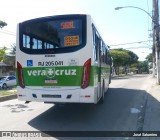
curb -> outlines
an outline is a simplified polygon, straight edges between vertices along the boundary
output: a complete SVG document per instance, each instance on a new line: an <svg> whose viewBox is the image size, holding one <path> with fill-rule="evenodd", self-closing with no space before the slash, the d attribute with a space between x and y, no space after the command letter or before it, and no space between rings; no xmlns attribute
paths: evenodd
<svg viewBox="0 0 160 140"><path fill-rule="evenodd" d="M13 94L11 95L0 97L0 102L6 101L9 100L16 99L17 98L17 94Z"/></svg>
<svg viewBox="0 0 160 140"><path fill-rule="evenodd" d="M154 118L159 118L158 110L160 107L158 99L159 95L158 92L159 94L160 87L156 82L156 78L151 76L148 80L150 81L150 85L147 89L146 91L148 92L146 103L146 108L145 112L144 121L143 131L149 131L156 130L156 131L160 129L160 127L154 124L159 124L160 120Z"/></svg>

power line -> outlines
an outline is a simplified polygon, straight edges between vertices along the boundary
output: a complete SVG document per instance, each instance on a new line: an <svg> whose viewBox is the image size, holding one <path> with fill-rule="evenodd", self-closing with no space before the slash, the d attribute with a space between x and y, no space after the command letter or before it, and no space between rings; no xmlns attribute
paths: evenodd
<svg viewBox="0 0 160 140"><path fill-rule="evenodd" d="M0 32L6 34L14 36L15 36L17 35L13 32L6 30L1 29Z"/></svg>
<svg viewBox="0 0 160 140"><path fill-rule="evenodd" d="M143 41L135 42L125 43L121 44L109 45L110 46L117 46L124 45L135 44L140 43L149 42L149 40L147 41Z"/></svg>
<svg viewBox="0 0 160 140"><path fill-rule="evenodd" d="M0 29L6 32L9 32L15 34L14 32L8 30Z"/></svg>
<svg viewBox="0 0 160 140"><path fill-rule="evenodd" d="M137 49L142 48L149 49L153 49L151 47L141 46L137 47L133 47L123 48L126 49Z"/></svg>

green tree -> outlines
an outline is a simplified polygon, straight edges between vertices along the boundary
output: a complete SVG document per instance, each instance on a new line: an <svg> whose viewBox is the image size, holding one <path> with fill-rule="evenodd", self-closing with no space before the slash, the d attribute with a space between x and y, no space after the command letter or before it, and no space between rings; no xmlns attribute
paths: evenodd
<svg viewBox="0 0 160 140"><path fill-rule="evenodd" d="M129 55L129 56L127 60L124 61L124 64L130 65L136 63L137 62L139 58L136 54L131 51L120 48L118 49L113 49L116 50L122 52L120 51L125 52Z"/></svg>
<svg viewBox="0 0 160 140"><path fill-rule="evenodd" d="M149 73L149 69L148 62L146 61L139 61L133 65L132 64L132 69L134 67L136 69L137 73L144 73L142 72L147 73Z"/></svg>
<svg viewBox="0 0 160 140"><path fill-rule="evenodd" d="M4 26L7 26L7 23L0 20L0 26L1 30Z"/></svg>
<svg viewBox="0 0 160 140"><path fill-rule="evenodd" d="M16 55L16 44L15 43L11 45L11 50L10 54L14 56Z"/></svg>
<svg viewBox="0 0 160 140"><path fill-rule="evenodd" d="M153 57L151 52L150 55L149 53L145 59L149 62L153 62Z"/></svg>
<svg viewBox="0 0 160 140"><path fill-rule="evenodd" d="M11 45L11 51L6 57L5 63L8 65L13 67L13 70L15 70L15 59L16 47L15 43Z"/></svg>
<svg viewBox="0 0 160 140"><path fill-rule="evenodd" d="M6 59L6 52L7 48L5 46L1 49L0 50L0 62L4 62Z"/></svg>
<svg viewBox="0 0 160 140"><path fill-rule="evenodd" d="M129 57L130 58L126 61L125 72L127 76L127 68L128 68L133 64L137 63L139 58L136 54L131 51L127 50L123 50L126 51L128 53Z"/></svg>
<svg viewBox="0 0 160 140"><path fill-rule="evenodd" d="M113 59L113 62L116 74L119 74L119 68L121 65L124 69L124 73L127 74L127 68L131 65L137 62L138 60L138 56L134 53L131 51L120 48L118 49L112 49L111 51L111 55Z"/></svg>
<svg viewBox="0 0 160 140"><path fill-rule="evenodd" d="M11 50L10 54L12 55L11 63L11 67L12 65L14 70L15 70L15 62L16 48L16 44L15 43L11 45Z"/></svg>
<svg viewBox="0 0 160 140"><path fill-rule="evenodd" d="M113 67L115 68L115 72L118 76L119 74L119 67L121 66L125 66L126 60L128 60L130 56L129 57L128 53L120 49L115 49L111 50L111 56L113 59Z"/></svg>
<svg viewBox="0 0 160 140"><path fill-rule="evenodd" d="M139 58L136 54L131 51L127 50L123 50L127 52L130 57L130 58L127 62L128 66L129 65L133 64L137 62Z"/></svg>
<svg viewBox="0 0 160 140"><path fill-rule="evenodd" d="M1 50L0 48L0 61L3 62L5 61L6 57L6 52L4 52L8 49L4 46ZM3 21L0 20L0 26L1 30L4 26L7 26L7 23Z"/></svg>

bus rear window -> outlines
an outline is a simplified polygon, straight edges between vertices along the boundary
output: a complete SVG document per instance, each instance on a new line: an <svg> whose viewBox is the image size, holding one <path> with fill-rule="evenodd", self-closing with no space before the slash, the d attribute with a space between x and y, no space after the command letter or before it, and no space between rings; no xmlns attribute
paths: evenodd
<svg viewBox="0 0 160 140"><path fill-rule="evenodd" d="M78 18L76 19L68 18L70 19L64 18L66 19L42 20L38 20L27 22L23 22L20 26L20 33L21 31L20 38L20 47L22 51L33 54L38 53L42 54L47 52L58 53L64 52L68 50L72 50L72 51L76 50L73 48L80 48L84 46L85 42L85 34L86 34L83 26L85 25L83 22L82 18ZM46 51L48 50L53 50L51 51Z"/></svg>

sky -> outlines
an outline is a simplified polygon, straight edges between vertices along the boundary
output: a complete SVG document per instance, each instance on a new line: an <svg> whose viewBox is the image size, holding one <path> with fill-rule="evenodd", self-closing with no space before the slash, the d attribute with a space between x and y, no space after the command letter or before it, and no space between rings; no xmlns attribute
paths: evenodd
<svg viewBox="0 0 160 140"><path fill-rule="evenodd" d="M20 22L31 19L41 17L57 15L66 14L87 14L91 15L97 28L103 39L105 43L111 47L111 49L117 48L121 48L128 49L132 51L138 55L139 60L143 61L148 54L151 53L152 41L152 21L150 17L143 11L136 8L124 8L120 10L115 10L115 7L128 6L133 6L141 8L148 12L150 15L152 12L152 0L5 0L1 1L0 8L0 19L8 24L7 26L0 30L0 47L5 46L10 49L12 44L16 43L16 32L17 24ZM120 45L124 43L126 45Z"/></svg>

